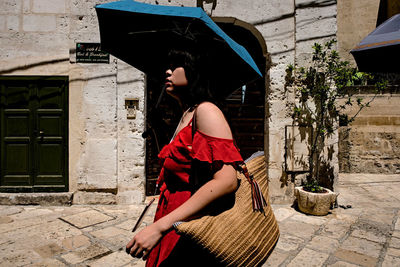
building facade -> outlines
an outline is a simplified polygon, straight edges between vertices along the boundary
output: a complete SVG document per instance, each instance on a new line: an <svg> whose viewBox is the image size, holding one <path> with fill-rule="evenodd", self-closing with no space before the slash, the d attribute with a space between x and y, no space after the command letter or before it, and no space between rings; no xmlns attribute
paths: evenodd
<svg viewBox="0 0 400 267"><path fill-rule="evenodd" d="M141 135L146 129L146 118L150 104L155 98L150 94L153 79L111 55L108 63L84 63L77 61L78 45L101 42L94 5L111 1L97 0L3 0L0 4L0 20L1 128L1 178L0 189L3 193L40 192L69 192L75 204L110 203L141 203L150 189L145 187L155 182L150 176L157 172L156 154L148 144L155 143L154 139L147 141ZM294 93L284 87L287 64L302 64L310 58L312 44L337 38L339 52L347 57L349 50L374 28L380 0L356 1L255 0L241 1L229 0L201 1L149 0L144 2L155 4L192 6L203 5L205 10L225 29L237 37L237 42L247 47L265 74L265 79L252 86L249 95L261 101L248 117L237 118L237 99L231 99L231 109L227 111L240 128L245 121L253 121L254 138L253 142L242 141L242 151L264 150L267 158L271 197L275 203L292 201L296 175L288 175L286 171L288 162L285 148L288 141L287 126L291 125L291 105L294 101ZM339 163L335 155L333 162L333 171L336 178L339 171ZM339 151L337 134L332 141L336 156ZM306 153L302 145L297 143L299 153ZM396 134L399 141L399 129L393 128ZM251 137L251 131L242 135Z"/></svg>

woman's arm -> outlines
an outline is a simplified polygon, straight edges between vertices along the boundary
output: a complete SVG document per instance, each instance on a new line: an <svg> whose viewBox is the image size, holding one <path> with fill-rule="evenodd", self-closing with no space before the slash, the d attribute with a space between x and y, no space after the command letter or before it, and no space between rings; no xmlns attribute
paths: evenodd
<svg viewBox="0 0 400 267"><path fill-rule="evenodd" d="M127 248L132 256L140 257L144 252L144 258L161 238L163 234L171 229L173 224L178 221L182 221L198 213L213 201L227 194L234 192L237 188L236 170L230 165L224 165L221 169L214 174L213 178L197 190L186 202L170 213L144 229L140 232L128 243ZM231 139L232 135L229 126L220 110L213 104L207 102L200 105L197 109L196 121L197 127L200 131L208 135L223 138Z"/></svg>

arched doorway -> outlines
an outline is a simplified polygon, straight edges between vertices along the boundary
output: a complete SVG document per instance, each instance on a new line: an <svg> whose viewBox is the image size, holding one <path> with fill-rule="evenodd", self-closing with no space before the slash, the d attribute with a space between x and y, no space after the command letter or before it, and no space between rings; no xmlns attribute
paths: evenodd
<svg viewBox="0 0 400 267"><path fill-rule="evenodd" d="M268 90L268 73L270 62L265 41L256 28L252 25L231 17L213 17L212 19L230 36L237 42L246 48L253 58L261 71L265 70L265 78L248 84L244 95L240 87L228 97L222 106L220 106L231 126L235 140L241 152L243 158L246 158L256 151L265 150L268 146L268 123L266 114L268 109L265 105L265 97ZM180 118L181 111L175 101L170 97L164 97L160 105L160 109L166 112L151 115L157 122L153 124L153 129L145 129L149 132L149 136L146 141L146 195L151 195L155 194L155 184L161 167L157 157L159 149L170 141ZM150 110L155 104L159 95L160 89L164 81L164 77L155 77L147 76L146 83L147 90L146 97L146 114L149 114Z"/></svg>

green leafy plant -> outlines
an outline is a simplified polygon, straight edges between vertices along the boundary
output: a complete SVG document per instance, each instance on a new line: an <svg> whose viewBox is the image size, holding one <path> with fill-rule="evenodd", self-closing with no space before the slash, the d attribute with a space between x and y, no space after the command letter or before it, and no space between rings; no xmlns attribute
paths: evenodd
<svg viewBox="0 0 400 267"><path fill-rule="evenodd" d="M368 106L374 98L366 102L361 98L356 96L354 89L354 85L365 85L372 81L374 77L370 74L361 72L350 66L349 62L340 60L338 52L334 50L335 40L331 40L322 45L317 43L313 44L313 52L310 66L297 66L289 65L286 70L286 87L291 87L295 90L296 100L292 114L293 124L302 127L308 127L312 129L312 133L309 138L308 146L309 154L308 160L309 170L307 180L303 186L306 190L313 192L320 192L320 175L321 169L326 170L327 166L322 166L327 163L323 156L326 143L326 139L332 136L340 125L347 125L354 121L354 120L361 110ZM377 94L386 87L387 83L379 81L374 81L375 90ZM353 116L349 117L345 111L352 106L356 106L358 111ZM333 147L327 153L333 154Z"/></svg>
<svg viewBox="0 0 400 267"><path fill-rule="evenodd" d="M304 190L315 193L323 193L327 191L321 186L320 186L316 180L311 180L311 181L304 183L303 186Z"/></svg>

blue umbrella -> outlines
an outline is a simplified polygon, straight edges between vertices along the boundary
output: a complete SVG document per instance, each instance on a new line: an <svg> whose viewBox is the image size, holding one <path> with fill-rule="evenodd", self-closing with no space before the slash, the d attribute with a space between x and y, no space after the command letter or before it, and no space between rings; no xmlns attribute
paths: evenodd
<svg viewBox="0 0 400 267"><path fill-rule="evenodd" d="M97 5L96 9L99 21L101 44L102 49L142 71L146 73L159 75L166 70L166 60L168 53L171 49L185 48L190 49L195 47L194 51L199 53L207 58L209 73L214 81L219 94L225 96L249 82L263 76L254 61L245 48L234 41L199 7L187 7L152 5L129 0Z"/></svg>
<svg viewBox="0 0 400 267"><path fill-rule="evenodd" d="M400 73L400 14L397 14L381 24L358 44L351 52L355 60L360 71L371 72L387 72Z"/></svg>

